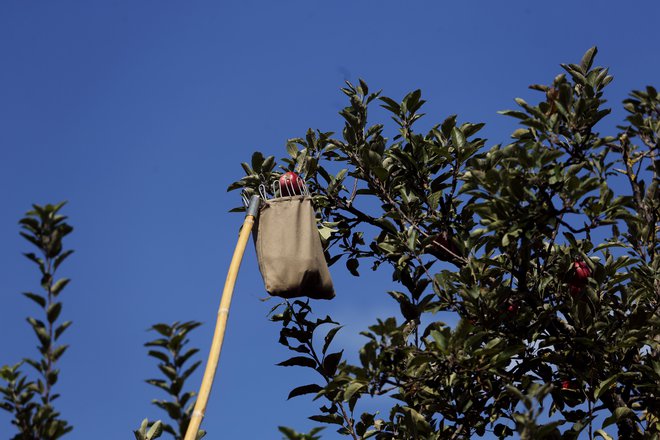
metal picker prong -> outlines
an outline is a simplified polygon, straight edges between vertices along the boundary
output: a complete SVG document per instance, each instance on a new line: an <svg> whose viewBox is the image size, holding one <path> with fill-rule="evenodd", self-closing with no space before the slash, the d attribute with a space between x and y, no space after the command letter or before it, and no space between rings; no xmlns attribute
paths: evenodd
<svg viewBox="0 0 660 440"><path fill-rule="evenodd" d="M259 193L263 201L264 200L269 200L266 187L264 184L260 184L259 187Z"/></svg>
<svg viewBox="0 0 660 440"><path fill-rule="evenodd" d="M305 181L302 178L298 177L298 187L300 188L301 194L302 195L306 196L310 196L310 194L307 186Z"/></svg>
<svg viewBox="0 0 660 440"><path fill-rule="evenodd" d="M295 195L296 193L293 181L293 179L289 179L285 181L285 185L287 194L291 196L291 195Z"/></svg>
<svg viewBox="0 0 660 440"><path fill-rule="evenodd" d="M250 201L250 197L248 193L244 188L241 192L241 198L245 208L248 208Z"/></svg>

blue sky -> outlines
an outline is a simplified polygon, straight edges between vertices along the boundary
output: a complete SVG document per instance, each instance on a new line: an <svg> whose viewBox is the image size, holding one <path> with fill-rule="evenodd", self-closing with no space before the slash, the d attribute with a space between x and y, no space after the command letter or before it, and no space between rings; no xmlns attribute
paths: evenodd
<svg viewBox="0 0 660 440"><path fill-rule="evenodd" d="M615 107L631 89L657 83L660 76L657 24L660 2L642 0L626 4L612 1L499 2L383 1L258 1L105 1L24 2L5 0L0 3L0 291L0 365L36 354L34 338L24 318L36 310L19 292L37 289L36 268L19 254L30 248L18 235L17 222L33 203L69 201L64 211L76 229L66 244L77 251L60 271L74 280L63 294L63 318L75 321L63 340L72 346L62 359L59 410L76 428L68 438L128 439L143 417L161 417L149 400L162 397L143 380L158 375L142 344L153 336L145 331L153 323L195 319L206 323L194 333L192 344L208 350L220 293L242 216L226 212L239 203L239 194L224 189L243 174L239 162L247 160L254 149L283 157L286 139L302 135L308 127L339 131L343 81L363 78L373 87L396 99L420 87L427 102L425 124L437 123L455 112L461 121L485 122L489 145L507 141L514 124L495 111L513 107L514 96L532 97L528 84L550 82L563 62L577 62L588 47L599 45L597 64L609 66L615 78L606 97ZM217 379L204 423L210 438L278 439L277 425L306 429L317 405L305 397L286 402L287 391L303 382L299 371L273 366L288 355L277 343L277 327L264 317L273 303L260 301L265 295L252 249L248 248L238 283ZM336 342L351 352L361 346L358 332L394 309L387 294L389 276L385 272L367 273L356 280L339 265L331 270L338 292L336 300L317 304L317 310L348 325ZM624 116L617 107L601 129L611 129ZM0 412L0 434L9 429L9 415ZM198 387L199 374L189 384Z"/></svg>

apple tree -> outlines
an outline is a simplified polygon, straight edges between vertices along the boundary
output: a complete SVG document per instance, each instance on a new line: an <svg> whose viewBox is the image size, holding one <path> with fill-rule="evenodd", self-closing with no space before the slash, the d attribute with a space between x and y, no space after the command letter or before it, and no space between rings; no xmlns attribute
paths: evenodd
<svg viewBox="0 0 660 440"><path fill-rule="evenodd" d="M657 439L660 434L660 331L659 178L660 94L651 86L633 92L623 104L628 116L610 136L597 132L596 125L611 112L605 105L604 91L613 78L606 68L593 66L596 48L591 48L578 64L561 64L563 71L547 85L531 85L539 94L535 103L516 98L517 109L500 112L520 122L507 144L493 145L478 135L483 123L462 122L453 114L423 133L417 129L425 101L418 89L399 101L371 91L363 80L342 89L350 102L340 113L344 126L341 134L309 129L304 137L289 140L279 168L274 157L254 153L251 164L242 164L247 175L228 187L253 192L291 170L305 177L313 199L329 265L342 262L355 277L364 266L390 274L397 288L386 293L401 312L367 325L358 363L350 363L332 341L342 326L323 312L324 303L289 299L274 309L270 318L280 326L280 341L293 355L279 365L310 368L319 373L317 382L296 385L288 397L311 394L321 405L311 419L337 428L339 433L354 439L454 439L488 437L552 438ZM361 411L361 402L375 397L390 402L388 412L372 413ZM379 105L392 117L394 127L369 120L369 110ZM451 326L437 318L440 311L455 315Z"/></svg>

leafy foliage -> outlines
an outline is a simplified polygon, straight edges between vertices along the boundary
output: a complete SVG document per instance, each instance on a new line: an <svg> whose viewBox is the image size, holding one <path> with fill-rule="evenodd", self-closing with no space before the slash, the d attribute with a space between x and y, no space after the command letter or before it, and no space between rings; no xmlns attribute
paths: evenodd
<svg viewBox="0 0 660 440"><path fill-rule="evenodd" d="M160 420L153 423L149 423L148 419L144 419L141 424L138 430L133 431L135 436L135 440L152 440L158 438L162 435L163 429L163 424Z"/></svg>
<svg viewBox="0 0 660 440"><path fill-rule="evenodd" d="M0 371L0 375L7 385L0 388L3 399L0 408L13 414L12 424L18 429L18 433L12 438L18 440L52 440L60 438L73 429L68 422L60 418L60 414L54 409L53 402L60 396L52 390L58 381L59 373L56 363L69 346L56 344L64 332L71 325L71 321L58 322L62 308L59 296L69 282L68 278L56 279L56 272L59 267L74 251L63 249L63 239L74 229L64 221L68 218L58 213L63 206L63 202L56 205L34 206L19 223L23 230L20 234L37 248L37 253L30 252L23 254L39 268L42 293L25 292L24 295L36 304L43 311L43 319L28 317L27 319L38 340L39 359L27 358L13 366L4 366ZM35 381L19 369L25 363L33 367L37 375Z"/></svg>
<svg viewBox="0 0 660 440"><path fill-rule="evenodd" d="M278 429L281 433L285 435L284 439L289 440L318 440L322 437L316 435L324 428L322 427L318 427L314 428L308 433L299 433L291 428L280 426Z"/></svg>
<svg viewBox="0 0 660 440"><path fill-rule="evenodd" d="M38 305L44 315L43 319L28 317L28 321L38 339L40 359L27 358L12 366L5 365L0 368L0 377L6 385L0 387L0 407L13 415L12 424L18 429L12 440L54 440L62 437L73 429L54 408L53 403L59 396L53 389L57 382L60 373L55 364L69 347L57 343L72 321L58 322L63 305L59 299L63 290L71 281L67 278L56 279L56 272L60 266L74 251L63 249L63 238L73 231L73 227L66 222L67 218L59 213L65 202L54 205L35 205L19 223L23 229L19 234L39 249L37 253L30 252L23 254L38 266L41 275L40 282L43 293L26 292L22 294ZM181 350L187 342L185 335L200 324L189 322L170 326L159 324L152 326L154 330L170 331L169 340L165 347L173 357L174 364L181 366L198 350L193 349L181 354ZM173 429L161 422L150 423L145 419L139 429L133 432L137 440L149 440L158 438L165 427ZM200 363L196 363L183 372L176 370L177 376L168 390L175 391ZM30 365L38 375L35 380L20 369L25 364ZM174 396L177 404L184 405L193 393ZM185 411L178 421L184 423L190 411ZM162 346L157 339L152 344L157 347ZM156 401L155 404L168 402ZM150 354L159 352L152 350Z"/></svg>
<svg viewBox="0 0 660 440"><path fill-rule="evenodd" d="M202 324L194 321L176 322L171 325L161 323L153 325L150 329L158 333L159 337L145 344L146 347L154 347L148 351L148 355L158 361L158 367L165 379L148 379L146 382L166 392L171 400L162 400L154 399L152 403L165 411L177 428L165 423L161 423L162 430L170 434L177 440L183 439L189 424L195 402L195 391L184 391L185 382L199 366L202 361L196 361L189 365L188 361L200 350L196 348L185 349L189 341L188 333ZM198 434L197 439L204 437L205 433L202 429Z"/></svg>
<svg viewBox="0 0 660 440"><path fill-rule="evenodd" d="M326 245L329 265L344 259L347 270L357 277L361 263L369 262L373 270L387 267L400 290L386 292L399 306L400 316L380 319L366 330L358 366L343 360L343 351L328 350L340 326L330 317L314 320L309 302L285 302L270 318L281 325L280 342L295 354L279 365L310 368L317 372L321 382L294 387L288 397L311 394L325 402L312 420L338 426L338 432L354 439L412 439L471 438L493 433L501 439L517 434L524 438L577 438L584 431L607 439L614 425L621 439L651 439L660 436L660 339L659 172L660 94L652 87L633 92L623 105L629 114L616 136L600 136L595 127L608 113L603 95L612 78L606 68L594 66L596 47L587 51L579 64L566 64L550 85L531 85L542 94L536 105L517 98L518 109L500 112L520 121L509 144L486 147L486 140L477 136L484 123L463 123L453 114L424 134L415 131L425 101L418 89L399 101L371 92L365 82L343 88L350 104L340 112L345 124L340 139L329 132L309 130L305 137L289 140L281 171L294 171L306 178L318 212L319 232ZM280 176L275 159L257 152L243 167L247 175L228 188L243 188L251 194ZM389 113L397 128L392 140L385 137L385 125L368 123L368 109L377 103ZM359 401L378 395L392 398L389 414L359 412ZM452 327L435 318L439 311L454 313L459 322ZM617 174L626 178L630 190L625 190ZM324 323L334 326L323 334Z"/></svg>

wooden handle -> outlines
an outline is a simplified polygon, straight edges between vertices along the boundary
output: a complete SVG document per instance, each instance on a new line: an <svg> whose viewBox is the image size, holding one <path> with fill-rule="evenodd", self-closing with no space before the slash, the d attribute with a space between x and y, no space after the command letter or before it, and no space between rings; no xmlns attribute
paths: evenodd
<svg viewBox="0 0 660 440"><path fill-rule="evenodd" d="M230 264L221 299L212 343L196 402L184 440L196 440L199 428L205 413L207 403L214 379L222 346L235 283L243 256L254 222L254 211L248 211L239 235L238 241Z"/></svg>

